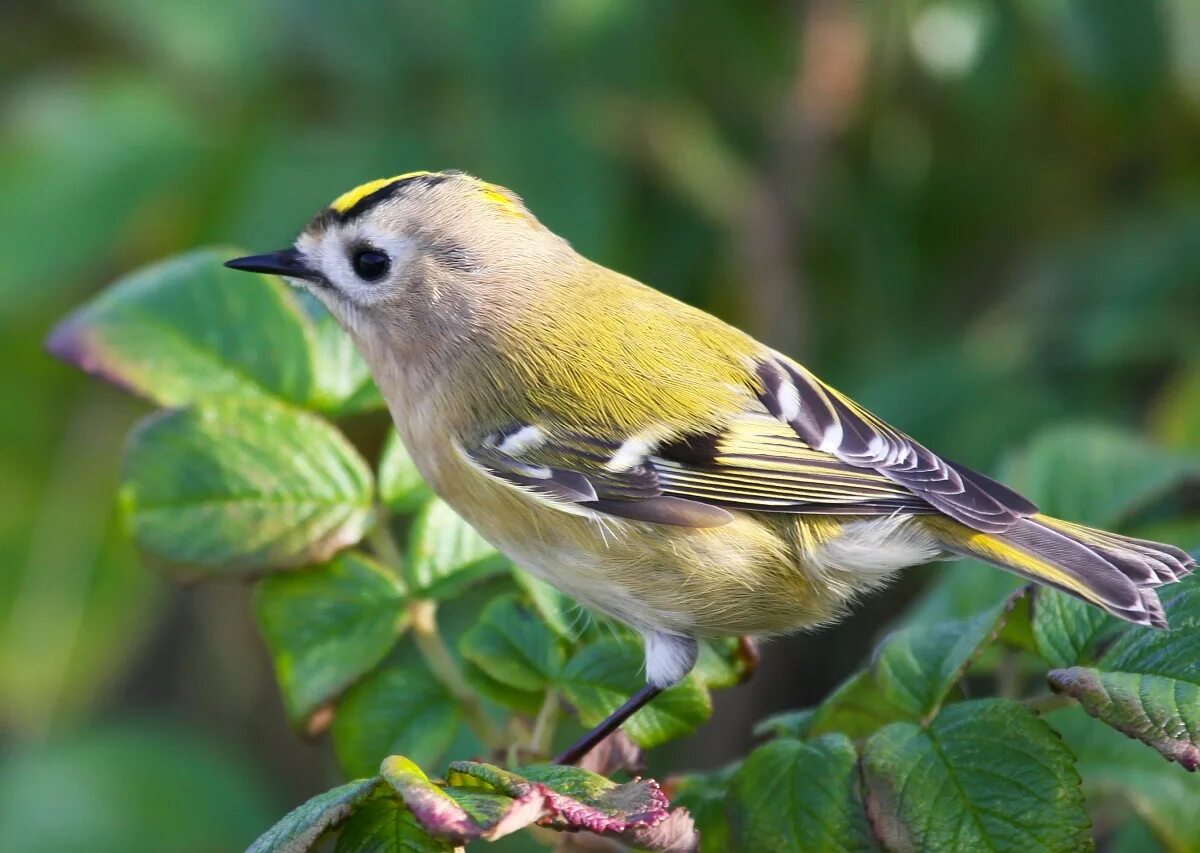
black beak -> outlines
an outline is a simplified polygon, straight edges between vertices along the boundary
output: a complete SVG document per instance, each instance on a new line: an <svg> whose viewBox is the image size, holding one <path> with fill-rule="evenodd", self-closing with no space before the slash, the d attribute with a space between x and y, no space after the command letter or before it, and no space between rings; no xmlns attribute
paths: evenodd
<svg viewBox="0 0 1200 853"><path fill-rule="evenodd" d="M316 278L314 272L305 266L299 253L293 247L280 251L228 260L224 265L229 268L243 271L273 274L312 281Z"/></svg>

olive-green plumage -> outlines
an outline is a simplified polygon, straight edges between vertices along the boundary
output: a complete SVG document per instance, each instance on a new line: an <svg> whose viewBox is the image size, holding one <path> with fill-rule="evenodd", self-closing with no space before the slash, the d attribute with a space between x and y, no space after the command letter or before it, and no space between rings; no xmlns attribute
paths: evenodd
<svg viewBox="0 0 1200 853"><path fill-rule="evenodd" d="M541 224L511 192L459 173L414 173L352 189L314 219L290 251L233 262L242 268L280 271L316 293L350 332L369 363L413 459L436 491L504 553L583 602L629 623L647 636L648 678L661 686L680 679L695 661L694 636L790 631L835 619L858 594L880 587L902 567L965 552L1066 591L1133 622L1166 624L1154 588L1183 576L1195 564L1179 549L1096 531L1041 516L1030 502L988 478L942 459L827 386L799 365L716 318L585 259Z"/></svg>

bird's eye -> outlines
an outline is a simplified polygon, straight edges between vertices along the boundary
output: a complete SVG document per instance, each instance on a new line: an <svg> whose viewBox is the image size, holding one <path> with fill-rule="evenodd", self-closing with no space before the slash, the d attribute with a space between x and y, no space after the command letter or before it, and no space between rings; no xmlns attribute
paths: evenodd
<svg viewBox="0 0 1200 853"><path fill-rule="evenodd" d="M368 248L356 251L352 258L352 265L356 274L365 281L375 281L383 277L388 271L390 264L390 260L387 254L377 250Z"/></svg>

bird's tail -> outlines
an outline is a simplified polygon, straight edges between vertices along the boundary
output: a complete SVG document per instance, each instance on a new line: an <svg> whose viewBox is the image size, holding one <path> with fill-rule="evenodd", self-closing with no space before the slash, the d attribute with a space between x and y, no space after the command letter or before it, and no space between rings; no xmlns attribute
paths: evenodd
<svg viewBox="0 0 1200 853"><path fill-rule="evenodd" d="M977 531L944 517L929 520L945 548L958 554L977 557L1022 576L1059 589L1133 623L1166 628L1168 623L1155 589L1178 580L1194 570L1196 563L1184 550L1168 545L1114 534L1039 514L1017 520L1006 532L989 534Z"/></svg>

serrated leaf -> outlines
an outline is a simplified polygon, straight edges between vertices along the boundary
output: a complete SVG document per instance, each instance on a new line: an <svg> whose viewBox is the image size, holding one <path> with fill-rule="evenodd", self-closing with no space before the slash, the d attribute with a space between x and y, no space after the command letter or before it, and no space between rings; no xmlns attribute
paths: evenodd
<svg viewBox="0 0 1200 853"><path fill-rule="evenodd" d="M359 552L344 552L326 564L309 569L267 578L259 582L255 592L255 613L267 644L290 718L297 724L379 663L387 654L409 622L403 588L388 570Z"/></svg>
<svg viewBox="0 0 1200 853"><path fill-rule="evenodd" d="M1178 768L1168 767L1160 757L1140 743L1089 717L1082 708L1075 707L1054 712L1045 719L1059 732L1076 757L1086 794L1113 820L1113 795L1127 802L1142 817L1168 849L1180 853L1193 850L1200 835L1200 779Z"/></svg>
<svg viewBox="0 0 1200 853"><path fill-rule="evenodd" d="M315 409L336 416L384 408L386 404L374 383L369 370L350 337L312 294L297 290L293 295L305 315L309 325L312 354L312 388L308 405Z"/></svg>
<svg viewBox="0 0 1200 853"><path fill-rule="evenodd" d="M455 784L455 773L449 774L450 786L440 787L431 782L421 769L410 760L401 756L390 756L382 762L381 775L400 796L422 826L431 832L460 844L477 837L492 840L512 833L542 818L547 812L546 799L541 791L530 785L525 791L515 794L490 792L478 786L460 786Z"/></svg>
<svg viewBox="0 0 1200 853"><path fill-rule="evenodd" d="M865 814L861 793L857 751L845 735L830 735L809 743L788 739L775 740L753 751L731 780L730 791L734 799L736 850L807 851L878 850Z"/></svg>
<svg viewBox="0 0 1200 853"><path fill-rule="evenodd" d="M392 511L401 514L414 511L432 498L433 493L420 474L395 430L388 434L380 460L378 474L378 488L381 501Z"/></svg>
<svg viewBox="0 0 1200 853"><path fill-rule="evenodd" d="M618 639L599 641L584 647L568 662L562 673L560 686L568 700L575 706L581 721L590 727L597 724L616 709L643 685L642 664L643 650L636 642ZM649 748L689 732L708 719L712 712L711 697L693 673L654 699L650 704L633 715L623 728L640 747Z"/></svg>
<svg viewBox="0 0 1200 853"><path fill-rule="evenodd" d="M1136 434L1097 425L1075 424L1047 430L1008 461L1006 482L1030 495L1046 513L1097 526L1110 528L1133 516L1155 499L1187 480L1200 479L1200 460L1157 447ZM1089 663L1098 645L1121 626L1115 618L1058 591L1039 588L1033 612L1033 632L1038 653L1056 668Z"/></svg>
<svg viewBox="0 0 1200 853"><path fill-rule="evenodd" d="M47 348L55 355L87 371L163 405L180 406L211 395L270 396L300 405L308 403L313 383L311 355L312 335L308 322L286 284L272 276L249 275L222 267L222 262L238 254L236 250L220 248L195 251L143 269L117 282L88 304L61 322L47 339Z"/></svg>
<svg viewBox="0 0 1200 853"><path fill-rule="evenodd" d="M1178 584L1163 588L1160 593L1171 627L1163 632L1137 626L1127 626L1096 665L1099 669L1078 667L1051 672L1050 683L1054 688L1074 697L1091 713L1121 731L1159 750L1163 755L1194 770L1200 763L1200 590L1200 579L1193 574Z"/></svg>
<svg viewBox="0 0 1200 853"><path fill-rule="evenodd" d="M651 825L657 822L665 815L670 803L653 779L638 779L624 783L617 783L582 768L549 764L541 764L520 768L516 772L525 779L544 786L560 797L565 797L592 810L596 814L588 815L582 812L564 814L561 805L556 806L560 819L566 820L570 826L602 831L608 828L616 829L615 822L627 827L637 824Z"/></svg>
<svg viewBox="0 0 1200 853"><path fill-rule="evenodd" d="M1036 590L1033 611L1032 628L1037 651L1053 667L1068 667L1090 661L1095 651L1105 638L1122 628L1121 622L1098 608L1053 589L1040 587Z"/></svg>
<svg viewBox="0 0 1200 853"><path fill-rule="evenodd" d="M1193 683L1200 683L1200 574L1192 574L1175 584L1161 588L1159 594L1170 625L1169 630L1155 630L1139 626L1128 626L1101 658L1100 667L1111 670L1133 671L1178 678Z"/></svg>
<svg viewBox="0 0 1200 853"><path fill-rule="evenodd" d="M887 637L875 654L872 672L884 703L912 719L923 719L935 713L950 691L963 676L972 659L993 639L1001 626L1010 602L1005 602L971 618L928 625L914 625L900 630Z"/></svg>
<svg viewBox="0 0 1200 853"><path fill-rule="evenodd" d="M407 575L411 589L423 597L439 599L452 598L478 579L506 570L508 561L443 501L435 498L426 505L414 522Z"/></svg>
<svg viewBox="0 0 1200 853"><path fill-rule="evenodd" d="M541 796L549 819L543 822L556 829L571 830L585 829L596 833L636 840L647 849L662 849L663 839L654 839L639 831L661 825L669 816L669 803L655 781L642 779L620 784L578 767L551 765L536 765L509 771L487 764L475 762L453 762L447 779L454 787L446 791L480 787L521 800ZM669 849L692 849L685 844Z"/></svg>
<svg viewBox="0 0 1200 853"><path fill-rule="evenodd" d="M340 703L332 727L332 736L338 761L346 775L363 775L377 768L385 757L398 753L410 755L422 763L431 765L439 761L458 733L462 716L460 706L447 690L428 670L410 638L405 636L387 661L351 688Z"/></svg>
<svg viewBox="0 0 1200 853"><path fill-rule="evenodd" d="M321 793L291 811L252 844L246 853L301 853L312 848L322 835L345 821L382 784L382 780L378 776L370 778L359 779Z"/></svg>
<svg viewBox="0 0 1200 853"><path fill-rule="evenodd" d="M636 850L657 851L667 851L671 853L699 853L701 838L694 819L686 808L674 808L666 818L653 824L638 824L621 834L621 840Z"/></svg>
<svg viewBox="0 0 1200 853"><path fill-rule="evenodd" d="M325 560L360 540L371 518L372 477L362 457L336 429L318 417L266 399L208 398L184 409L166 411L143 420L131 437L123 467L122 504L140 547L167 560L211 573L288 568Z"/></svg>
<svg viewBox="0 0 1200 853"><path fill-rule="evenodd" d="M645 764L641 749L636 745L624 730L618 729L605 737L577 762L577 767L608 777L625 770L633 776L641 776L645 770Z"/></svg>
<svg viewBox="0 0 1200 853"><path fill-rule="evenodd" d="M431 835L419 822L413 812L403 805L390 798L381 798L372 801L359 808L345 825L338 837L335 853L453 853L455 846L451 841Z"/></svg>
<svg viewBox="0 0 1200 853"><path fill-rule="evenodd" d="M564 643L547 627L538 614L522 603L517 595L505 595L493 600L479 617L479 621L462 636L459 643L460 653L491 678L519 691L532 692L544 691L561 673L566 657Z"/></svg>
<svg viewBox="0 0 1200 853"><path fill-rule="evenodd" d="M1053 690L1076 698L1086 711L1119 731L1152 747L1165 757L1193 771L1200 767L1200 686L1170 678L1133 672L1102 672L1088 666L1053 670L1047 677Z"/></svg>
<svg viewBox="0 0 1200 853"><path fill-rule="evenodd" d="M877 732L867 743L862 760L868 812L875 832L889 850L966 849L984 851L1031 849L1062 851L1090 850L1094 847L1073 756L1046 723L1016 701L991 699L952 704L943 709L927 728L906 722L893 723Z"/></svg>

